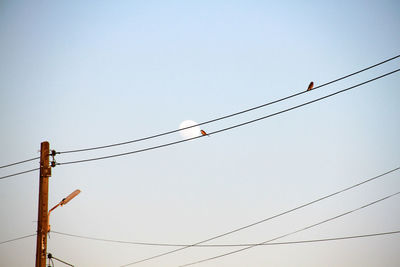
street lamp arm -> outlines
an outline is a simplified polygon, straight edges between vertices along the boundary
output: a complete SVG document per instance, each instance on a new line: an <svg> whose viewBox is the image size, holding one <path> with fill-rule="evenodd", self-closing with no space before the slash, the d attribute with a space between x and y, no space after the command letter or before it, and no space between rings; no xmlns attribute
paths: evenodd
<svg viewBox="0 0 400 267"><path fill-rule="evenodd" d="M66 204L81 192L79 189L77 189L65 198L52 208L48 211L48 223L47 232L50 232L50 216L51 212L59 206L62 206Z"/></svg>
<svg viewBox="0 0 400 267"><path fill-rule="evenodd" d="M53 210L59 206L60 206L60 203L62 202L59 203L55 206L49 210L49 216L50 214Z"/></svg>

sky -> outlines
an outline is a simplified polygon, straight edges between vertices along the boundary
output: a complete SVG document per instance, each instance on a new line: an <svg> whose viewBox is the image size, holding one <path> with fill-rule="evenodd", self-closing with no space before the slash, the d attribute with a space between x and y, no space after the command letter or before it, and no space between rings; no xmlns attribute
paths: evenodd
<svg viewBox="0 0 400 267"><path fill-rule="evenodd" d="M40 142L48 141L51 148L59 152L118 143L176 130L183 121L190 120L200 123L250 108L306 90L311 80L317 86L362 69L400 54L400 5L398 1L20 1L2 0L0 4L0 166L40 156ZM172 250L168 247L146 246L76 238L58 233L121 241L179 244L192 244L253 223L299 206L398 167L400 163L400 71L383 78L312 104L240 127L149 151L101 160L55 166L49 184L49 209L77 188L82 192L66 205L53 211L50 218L51 230L47 251L55 257L77 266L118 267ZM192 266L400 266L400 234L317 243L261 246ZM394 172L363 185L293 212L205 244L230 244L259 243L323 221L400 191L400 172ZM5 243L1 242L36 233L39 173L35 172L0 179L0 266L34 266L36 249L36 236ZM353 213L278 240L282 242L360 235L400 230L400 196L397 195ZM201 126L208 133L266 116L347 88L399 68L400 57L363 73L273 105ZM57 155L56 162L61 163L124 153L184 140L178 131L158 138L106 149ZM230 252L238 248L192 248L130 266L178 266ZM0 177L40 167L36 160L0 170ZM66 266L55 260L55 266Z"/></svg>

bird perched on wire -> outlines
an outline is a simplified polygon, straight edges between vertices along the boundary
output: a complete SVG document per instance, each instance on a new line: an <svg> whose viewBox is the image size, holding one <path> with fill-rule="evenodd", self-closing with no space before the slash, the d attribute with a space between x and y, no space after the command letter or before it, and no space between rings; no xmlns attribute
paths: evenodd
<svg viewBox="0 0 400 267"><path fill-rule="evenodd" d="M311 81L307 89L307 91L309 91L313 89L314 85L313 81Z"/></svg>
<svg viewBox="0 0 400 267"><path fill-rule="evenodd" d="M203 137L204 136L209 136L207 137L211 136L204 131L205 130L200 130L200 131Z"/></svg>

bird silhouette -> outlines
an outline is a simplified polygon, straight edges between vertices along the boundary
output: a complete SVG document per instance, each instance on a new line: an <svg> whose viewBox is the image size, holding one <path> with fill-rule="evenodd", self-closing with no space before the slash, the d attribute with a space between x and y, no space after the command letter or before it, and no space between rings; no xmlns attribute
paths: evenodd
<svg viewBox="0 0 400 267"><path fill-rule="evenodd" d="M311 81L307 89L307 91L308 91L312 90L314 85L313 81Z"/></svg>
<svg viewBox="0 0 400 267"><path fill-rule="evenodd" d="M204 130L200 130L201 134L204 136L209 136L209 134L207 134Z"/></svg>

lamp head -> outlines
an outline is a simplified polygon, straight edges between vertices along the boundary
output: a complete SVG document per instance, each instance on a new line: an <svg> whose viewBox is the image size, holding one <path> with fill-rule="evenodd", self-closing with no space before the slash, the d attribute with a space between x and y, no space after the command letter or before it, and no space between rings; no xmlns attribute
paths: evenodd
<svg viewBox="0 0 400 267"><path fill-rule="evenodd" d="M66 204L81 192L79 189L77 189L61 201L60 204L62 206Z"/></svg>

